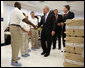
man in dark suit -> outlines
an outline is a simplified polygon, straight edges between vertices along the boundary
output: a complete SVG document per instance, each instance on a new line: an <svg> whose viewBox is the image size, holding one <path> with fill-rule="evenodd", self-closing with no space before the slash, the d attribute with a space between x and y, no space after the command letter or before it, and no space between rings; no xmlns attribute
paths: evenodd
<svg viewBox="0 0 85 68"><path fill-rule="evenodd" d="M62 15L58 14L58 9L55 9L54 12L56 20L57 25L56 23L57 27L56 28L56 32L54 36L53 37L53 49L57 48L56 47L56 40L58 40L58 48L60 51L61 47L61 30L62 32L61 24L63 24L63 22Z"/></svg>
<svg viewBox="0 0 85 68"><path fill-rule="evenodd" d="M54 36L56 27L56 20L54 14L53 14L50 12L48 7L46 6L43 10L44 14L41 19L41 21L39 25L38 26L39 28L42 24L43 25L41 35L41 44L43 51L41 54L42 55L44 55L44 57L48 57L50 54L51 46L52 40L52 36ZM46 46L46 44L47 44L47 45Z"/></svg>
<svg viewBox="0 0 85 68"><path fill-rule="evenodd" d="M64 13L66 14L62 15L63 17L63 22L67 22L65 21L68 19L73 19L75 17L74 13L70 11L70 6L69 5L65 5L63 11L64 9ZM63 35L62 33L63 37L63 45L65 48L65 42L64 38L66 37L66 34L64 33L66 29L66 26L65 28L66 24L64 23L63 28Z"/></svg>

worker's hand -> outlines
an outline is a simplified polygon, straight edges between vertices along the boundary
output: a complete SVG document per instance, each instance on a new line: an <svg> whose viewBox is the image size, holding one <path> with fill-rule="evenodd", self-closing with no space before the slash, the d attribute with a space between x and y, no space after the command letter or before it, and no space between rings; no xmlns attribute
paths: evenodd
<svg viewBox="0 0 85 68"><path fill-rule="evenodd" d="M62 27L64 24L63 22L60 23Z"/></svg>
<svg viewBox="0 0 85 68"><path fill-rule="evenodd" d="M36 30L38 28L37 24L36 26Z"/></svg>
<svg viewBox="0 0 85 68"><path fill-rule="evenodd" d="M37 29L37 26L34 26L34 29Z"/></svg>
<svg viewBox="0 0 85 68"><path fill-rule="evenodd" d="M55 35L55 31L52 31L51 34L53 37Z"/></svg>

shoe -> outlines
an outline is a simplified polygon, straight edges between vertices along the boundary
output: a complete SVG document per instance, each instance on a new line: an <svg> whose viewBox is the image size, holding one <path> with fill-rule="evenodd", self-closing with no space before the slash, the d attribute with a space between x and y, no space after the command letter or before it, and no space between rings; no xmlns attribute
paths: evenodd
<svg viewBox="0 0 85 68"><path fill-rule="evenodd" d="M36 49L40 49L40 47L36 47Z"/></svg>
<svg viewBox="0 0 85 68"><path fill-rule="evenodd" d="M30 56L31 55L27 53L27 54L24 55Z"/></svg>
<svg viewBox="0 0 85 68"><path fill-rule="evenodd" d="M47 57L51 54L45 54L44 57Z"/></svg>
<svg viewBox="0 0 85 68"><path fill-rule="evenodd" d="M42 52L41 55L44 55L45 53L46 52Z"/></svg>
<svg viewBox="0 0 85 68"><path fill-rule="evenodd" d="M32 48L33 51L36 51L36 48Z"/></svg>
<svg viewBox="0 0 85 68"><path fill-rule="evenodd" d="M17 62L11 62L11 65L14 66L22 66L22 64Z"/></svg>
<svg viewBox="0 0 85 68"><path fill-rule="evenodd" d="M28 57L28 55L24 54L26 55L20 55L23 57Z"/></svg>
<svg viewBox="0 0 85 68"><path fill-rule="evenodd" d="M18 57L17 60L20 60L22 58Z"/></svg>
<svg viewBox="0 0 85 68"><path fill-rule="evenodd" d="M58 50L61 50L59 47Z"/></svg>
<svg viewBox="0 0 85 68"><path fill-rule="evenodd" d="M29 50L28 48L28 52L31 52L30 48Z"/></svg>
<svg viewBox="0 0 85 68"><path fill-rule="evenodd" d="M53 47L53 49L56 49L56 47Z"/></svg>

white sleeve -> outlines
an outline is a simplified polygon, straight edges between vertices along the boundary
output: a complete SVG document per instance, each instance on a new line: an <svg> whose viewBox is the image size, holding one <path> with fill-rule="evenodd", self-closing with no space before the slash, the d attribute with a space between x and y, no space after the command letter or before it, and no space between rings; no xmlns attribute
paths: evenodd
<svg viewBox="0 0 85 68"><path fill-rule="evenodd" d="M20 25L23 29L23 22L20 22Z"/></svg>
<svg viewBox="0 0 85 68"><path fill-rule="evenodd" d="M31 21L30 17L28 20L31 22Z"/></svg>
<svg viewBox="0 0 85 68"><path fill-rule="evenodd" d="M19 10L18 9L17 13L16 13L19 18L19 19L23 20L25 17L21 11Z"/></svg>

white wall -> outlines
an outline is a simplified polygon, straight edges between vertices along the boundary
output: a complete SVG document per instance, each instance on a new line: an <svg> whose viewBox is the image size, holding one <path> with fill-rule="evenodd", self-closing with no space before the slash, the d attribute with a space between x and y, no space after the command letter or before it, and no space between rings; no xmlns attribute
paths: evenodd
<svg viewBox="0 0 85 68"><path fill-rule="evenodd" d="M5 22L1 21L1 44L4 43L4 27L3 29L4 25L3 23ZM3 18L3 2L1 0L1 18Z"/></svg>

